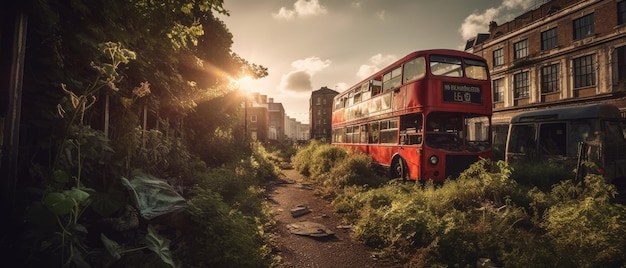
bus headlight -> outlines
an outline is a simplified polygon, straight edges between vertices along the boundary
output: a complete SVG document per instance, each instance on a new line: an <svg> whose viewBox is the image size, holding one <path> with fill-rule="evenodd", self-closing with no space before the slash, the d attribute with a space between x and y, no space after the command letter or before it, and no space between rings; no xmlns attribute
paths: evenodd
<svg viewBox="0 0 626 268"><path fill-rule="evenodd" d="M431 155L429 159L429 160L432 165L436 165L439 161L438 157L435 155Z"/></svg>

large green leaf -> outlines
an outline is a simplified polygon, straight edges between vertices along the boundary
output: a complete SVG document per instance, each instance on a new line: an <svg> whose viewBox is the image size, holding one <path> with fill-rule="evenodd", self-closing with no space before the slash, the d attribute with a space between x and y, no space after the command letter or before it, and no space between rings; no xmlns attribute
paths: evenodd
<svg viewBox="0 0 626 268"><path fill-rule="evenodd" d="M64 193L53 192L47 194L43 202L44 206L56 215L65 215L71 212L73 208L74 204L73 200L67 197Z"/></svg>
<svg viewBox="0 0 626 268"><path fill-rule="evenodd" d="M67 197L72 199L78 202L78 203L82 203L86 201L89 198L90 194L80 189L74 187L70 190L68 190L64 191L64 193Z"/></svg>
<svg viewBox="0 0 626 268"><path fill-rule="evenodd" d="M158 235L154 229L150 224L148 227L148 233L146 236L146 244L148 248L154 252L161 258L163 262L171 266L171 267L175 267L175 264L173 260L173 256L169 248L170 246L170 240L164 237Z"/></svg>

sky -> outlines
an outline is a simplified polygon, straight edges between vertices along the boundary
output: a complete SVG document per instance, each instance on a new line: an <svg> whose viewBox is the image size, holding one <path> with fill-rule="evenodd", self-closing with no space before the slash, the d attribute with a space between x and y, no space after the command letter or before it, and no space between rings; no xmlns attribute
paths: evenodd
<svg viewBox="0 0 626 268"><path fill-rule="evenodd" d="M442 48L463 50L466 42L480 33L487 33L490 20L502 24L542 4L545 0L261 0L224 0L224 6L230 16L218 15L233 35L232 51L248 61L268 68L268 76L258 79L241 79L238 86L250 92L258 92L283 104L286 115L304 124L309 124L309 101L312 91L325 87L341 92L365 78L411 52L425 49Z"/></svg>

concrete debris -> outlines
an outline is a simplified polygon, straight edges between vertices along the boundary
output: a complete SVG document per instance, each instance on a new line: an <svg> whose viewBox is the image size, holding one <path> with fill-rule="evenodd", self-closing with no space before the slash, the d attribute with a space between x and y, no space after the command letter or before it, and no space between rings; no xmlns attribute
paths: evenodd
<svg viewBox="0 0 626 268"><path fill-rule="evenodd" d="M290 210L292 217L296 218L307 214L311 212L309 208L303 205L299 205Z"/></svg>
<svg viewBox="0 0 626 268"><path fill-rule="evenodd" d="M334 235L334 232L323 225L318 223L305 221L304 222L300 222L289 224L287 226L288 231L293 234L310 236L315 237L324 237Z"/></svg>

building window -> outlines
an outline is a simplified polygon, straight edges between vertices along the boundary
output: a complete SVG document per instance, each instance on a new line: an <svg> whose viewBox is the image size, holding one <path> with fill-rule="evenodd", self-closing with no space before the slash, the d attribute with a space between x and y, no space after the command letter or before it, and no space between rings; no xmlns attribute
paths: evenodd
<svg viewBox="0 0 626 268"><path fill-rule="evenodd" d="M524 40L514 43L515 59L519 59L528 56L528 42L527 40Z"/></svg>
<svg viewBox="0 0 626 268"><path fill-rule="evenodd" d="M321 105L321 97L317 97L316 100L316 105Z"/></svg>
<svg viewBox="0 0 626 268"><path fill-rule="evenodd" d="M588 15L587 15L577 19L573 21L574 39L575 40L577 40L594 34L594 17L593 13Z"/></svg>
<svg viewBox="0 0 626 268"><path fill-rule="evenodd" d="M529 96L529 81L528 72L523 72L514 75L514 98L517 99L524 98L528 98Z"/></svg>
<svg viewBox="0 0 626 268"><path fill-rule="evenodd" d="M504 53L502 48L493 51L493 65L496 66L500 66L504 64Z"/></svg>
<svg viewBox="0 0 626 268"><path fill-rule="evenodd" d="M558 73L559 67L557 63L552 65L546 66L541 68L541 93L553 93L559 91L559 78Z"/></svg>
<svg viewBox="0 0 626 268"><path fill-rule="evenodd" d="M251 115L250 122L257 122L257 115Z"/></svg>
<svg viewBox="0 0 626 268"><path fill-rule="evenodd" d="M327 101L325 96L322 101L323 101L323 105L326 105Z"/></svg>
<svg viewBox="0 0 626 268"><path fill-rule="evenodd" d="M500 79L493 80L493 102L502 102L504 99L504 79L500 78Z"/></svg>
<svg viewBox="0 0 626 268"><path fill-rule="evenodd" d="M621 1L617 3L618 21L618 25L621 25L626 23L626 1Z"/></svg>
<svg viewBox="0 0 626 268"><path fill-rule="evenodd" d="M618 81L622 81L626 80L626 46L621 46L623 47L616 48L617 56L617 61Z"/></svg>
<svg viewBox="0 0 626 268"><path fill-rule="evenodd" d="M595 76L594 59L593 55L587 55L573 60L574 74L574 88L580 88L595 85Z"/></svg>
<svg viewBox="0 0 626 268"><path fill-rule="evenodd" d="M557 46L558 45L557 34L557 28L553 28L548 30L541 33L541 49L544 50L548 50L553 48Z"/></svg>

